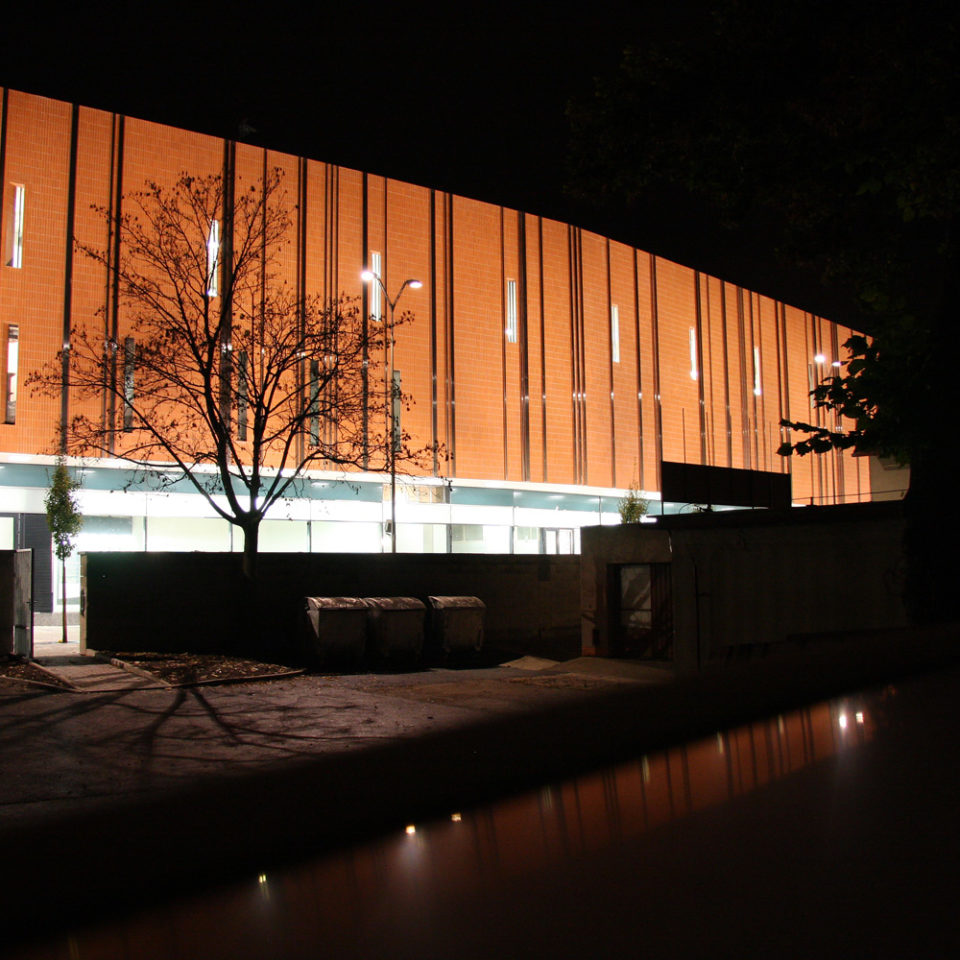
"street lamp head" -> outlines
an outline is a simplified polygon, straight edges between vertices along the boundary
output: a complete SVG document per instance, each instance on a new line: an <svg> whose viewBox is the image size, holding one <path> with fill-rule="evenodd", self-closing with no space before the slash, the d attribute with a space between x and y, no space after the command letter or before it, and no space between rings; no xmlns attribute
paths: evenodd
<svg viewBox="0 0 960 960"><path fill-rule="evenodd" d="M420 289L423 285L422 281L416 279L412 279L408 281L409 286L414 289Z"/></svg>
<svg viewBox="0 0 960 960"><path fill-rule="evenodd" d="M363 270L360 275L363 282L368 283L380 278L376 274L369 270Z"/></svg>

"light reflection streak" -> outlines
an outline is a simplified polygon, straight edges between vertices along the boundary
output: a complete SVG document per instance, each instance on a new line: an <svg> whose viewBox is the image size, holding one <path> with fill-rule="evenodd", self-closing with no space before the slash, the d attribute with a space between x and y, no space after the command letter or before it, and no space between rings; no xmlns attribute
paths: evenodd
<svg viewBox="0 0 960 960"><path fill-rule="evenodd" d="M870 711L857 708L855 729L847 729L850 708L845 701L833 701L716 734L697 742L650 754L612 768L554 785L474 811L459 811L440 822L405 826L401 834L296 868L256 877L258 882L122 920L112 928L73 933L46 952L36 949L16 955L22 960L60 956L66 940L83 960L121 960L166 955L240 958L248 956L314 957L319 947L326 956L363 956L363 943L370 930L402 928L403 924L426 923L452 902L477 903L506 880L564 868L577 859L611 849L664 824L751 793L808 766L872 740L877 730Z"/></svg>

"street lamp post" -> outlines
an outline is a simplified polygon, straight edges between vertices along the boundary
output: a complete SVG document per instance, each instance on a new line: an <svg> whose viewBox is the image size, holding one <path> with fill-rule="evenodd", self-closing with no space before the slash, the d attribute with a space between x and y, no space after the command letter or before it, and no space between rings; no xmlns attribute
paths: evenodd
<svg viewBox="0 0 960 960"><path fill-rule="evenodd" d="M396 483L397 413L396 409L398 392L395 377L395 346L394 323L396 305L406 288L418 289L424 285L417 279L408 279L404 280L395 297L391 299L380 276L372 271L364 270L361 274L361 279L368 284L374 283L378 284L389 309L390 339L389 379L390 386L389 395L390 408L389 413L390 430L389 447L389 461L391 481L391 552L396 554L396 538L397 534L396 515Z"/></svg>

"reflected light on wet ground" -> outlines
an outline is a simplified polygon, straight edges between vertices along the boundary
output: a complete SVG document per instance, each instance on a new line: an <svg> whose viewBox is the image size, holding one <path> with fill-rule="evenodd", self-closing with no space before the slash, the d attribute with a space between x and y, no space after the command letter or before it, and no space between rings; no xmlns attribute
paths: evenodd
<svg viewBox="0 0 960 960"><path fill-rule="evenodd" d="M68 957L83 960L186 957L474 957L524 955L576 956L645 944L677 955L723 941L763 946L763 922L742 930L729 904L737 905L739 887L748 899L746 918L764 908L765 896L796 897L824 865L818 850L812 864L807 842L832 844L841 825L847 763L893 728L899 690L889 687L868 695L823 703L734 729L478 809L453 811L444 820L400 826L394 836L295 868L261 874L231 888L82 931L15 955L24 958ZM806 941L794 933L776 948L785 957ZM794 862L765 847L782 843ZM814 806L796 805L813 790ZM767 936L782 928L775 921Z"/></svg>

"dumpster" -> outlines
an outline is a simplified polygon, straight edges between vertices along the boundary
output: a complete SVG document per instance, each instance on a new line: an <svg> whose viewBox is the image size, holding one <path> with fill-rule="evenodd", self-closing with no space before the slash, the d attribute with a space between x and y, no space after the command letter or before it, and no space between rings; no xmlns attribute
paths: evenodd
<svg viewBox="0 0 960 960"><path fill-rule="evenodd" d="M406 665L419 662L423 650L426 607L420 600L408 597L375 597L364 598L368 608L368 620L367 648L369 656L383 665Z"/></svg>
<svg viewBox="0 0 960 960"><path fill-rule="evenodd" d="M304 603L304 651L307 661L315 667L335 666L345 668L357 667L363 658L366 648L368 605L363 599L346 597L306 597Z"/></svg>
<svg viewBox="0 0 960 960"><path fill-rule="evenodd" d="M483 646L485 605L478 597L464 596L429 596L428 601L430 613L427 641L427 654L433 660L443 660L459 656L466 656L480 651Z"/></svg>

